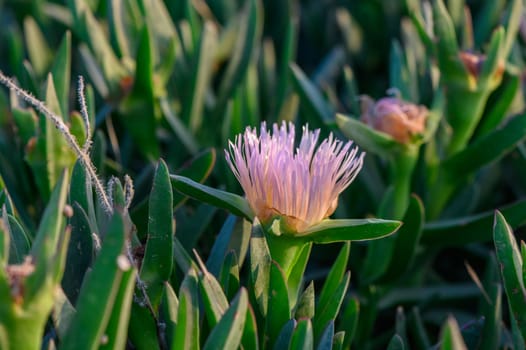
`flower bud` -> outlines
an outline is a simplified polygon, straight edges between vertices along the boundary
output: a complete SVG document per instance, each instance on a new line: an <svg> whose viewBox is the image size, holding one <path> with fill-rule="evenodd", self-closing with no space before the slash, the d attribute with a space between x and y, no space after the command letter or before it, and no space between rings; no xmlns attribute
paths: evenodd
<svg viewBox="0 0 526 350"><path fill-rule="evenodd" d="M376 130L387 134L400 143L406 144L412 141L414 135L421 134L425 131L426 120L429 113L425 106L412 104L393 97L382 98L376 102L368 96L361 97L361 120Z"/></svg>

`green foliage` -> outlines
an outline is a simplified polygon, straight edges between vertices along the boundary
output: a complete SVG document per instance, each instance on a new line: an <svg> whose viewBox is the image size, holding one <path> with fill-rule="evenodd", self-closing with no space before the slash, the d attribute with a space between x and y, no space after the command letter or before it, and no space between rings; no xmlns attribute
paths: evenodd
<svg viewBox="0 0 526 350"><path fill-rule="evenodd" d="M447 1L260 1L69 0L65 1L0 2L0 83L9 89L0 91L0 349L352 349L524 349L526 335L525 244L516 242L526 223L526 166L524 97L525 33L521 29L523 0ZM257 216L258 203L248 203L224 159L224 149L247 127L257 127L263 120L270 124L285 121L320 129L320 138L350 139L368 153L359 176L340 197L334 214L299 232L292 232L287 218L276 214L269 220ZM409 112L390 106L385 129L367 120L366 94L378 101L386 95L426 110L425 128L401 142L390 129L410 126Z"/></svg>

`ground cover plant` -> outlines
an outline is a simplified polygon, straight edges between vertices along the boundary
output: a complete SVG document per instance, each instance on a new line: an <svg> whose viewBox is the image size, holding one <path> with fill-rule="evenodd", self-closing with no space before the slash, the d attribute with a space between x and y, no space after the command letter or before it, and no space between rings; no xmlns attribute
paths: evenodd
<svg viewBox="0 0 526 350"><path fill-rule="evenodd" d="M525 9L522 0L341 1L219 0L123 0L13 1L0 1L0 314L0 349L525 349L526 330L526 245L520 238L526 219L526 116L524 106Z"/></svg>

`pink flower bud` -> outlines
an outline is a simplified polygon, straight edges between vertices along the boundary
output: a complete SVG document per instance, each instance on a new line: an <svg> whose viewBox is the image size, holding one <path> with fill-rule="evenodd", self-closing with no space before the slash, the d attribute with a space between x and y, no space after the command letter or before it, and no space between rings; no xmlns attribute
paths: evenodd
<svg viewBox="0 0 526 350"><path fill-rule="evenodd" d="M399 142L405 144L410 142L413 135L424 133L428 111L425 106L412 104L393 97L383 98L376 102L367 96L363 96L361 103L362 114L361 117L362 121L376 130L387 134Z"/></svg>

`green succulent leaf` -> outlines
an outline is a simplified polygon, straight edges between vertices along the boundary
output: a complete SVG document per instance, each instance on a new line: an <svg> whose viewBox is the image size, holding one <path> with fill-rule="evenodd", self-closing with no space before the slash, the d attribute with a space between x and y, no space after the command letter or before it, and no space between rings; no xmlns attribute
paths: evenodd
<svg viewBox="0 0 526 350"><path fill-rule="evenodd" d="M263 24L262 11L262 6L260 0L250 0L246 2L246 6L243 11L243 16L236 32L238 35L233 52L233 56L230 60L224 76L220 84L218 99L216 106L216 111L222 114L226 107L228 99L230 99L236 88L247 73L248 67L253 56L261 36Z"/></svg>
<svg viewBox="0 0 526 350"><path fill-rule="evenodd" d="M341 114L336 114L336 123L345 136L352 140L367 151L371 152L383 157L388 158L394 154L403 150L403 145L385 133L376 131L361 121L354 118L348 117Z"/></svg>
<svg viewBox="0 0 526 350"><path fill-rule="evenodd" d="M179 294L179 306L177 322L174 338L171 348L173 350L184 350L199 349L199 310L198 287L198 281L196 272L192 269L190 269L183 282Z"/></svg>
<svg viewBox="0 0 526 350"><path fill-rule="evenodd" d="M140 299L134 300L131 306L131 311L128 329L128 336L131 343L138 349L160 350L160 343L158 336L157 320L153 316L152 312L146 304L145 297L142 291L136 291L136 295L138 295Z"/></svg>
<svg viewBox="0 0 526 350"><path fill-rule="evenodd" d="M54 60L53 65L51 70L58 100L60 105L61 114L65 119L69 114L69 103L68 105L70 91L71 69L71 33L67 30L63 38Z"/></svg>
<svg viewBox="0 0 526 350"><path fill-rule="evenodd" d="M310 120L318 120L328 124L333 118L334 112L332 108L323 97L317 87L312 83L301 69L301 68L294 63L290 63L290 68L292 80L294 84L295 89L300 97L301 101L305 104L306 108L311 116Z"/></svg>
<svg viewBox="0 0 526 350"><path fill-rule="evenodd" d="M488 294L490 299L484 311L484 315L485 319L484 323L484 327L481 333L480 348L482 350L488 350L498 348L501 339L502 327L501 328L502 320L502 285L495 283L494 284Z"/></svg>
<svg viewBox="0 0 526 350"><path fill-rule="evenodd" d="M471 242L483 242L490 241L493 234L491 228L494 217L494 211L488 211L471 216L426 223L424 226L424 231L420 242L426 245L441 246L445 245L450 246L464 245ZM499 209L506 218L508 223L512 228L516 228L526 223L526 219L523 214L526 210L526 200L521 200Z"/></svg>
<svg viewBox="0 0 526 350"><path fill-rule="evenodd" d="M226 295L229 300L233 297L235 292L239 290L240 284L240 268L237 257L235 251L231 250L226 256L223 263L219 277L220 283Z"/></svg>
<svg viewBox="0 0 526 350"><path fill-rule="evenodd" d="M153 46L151 35L148 26L144 26L137 52L135 78L131 92L126 98L121 105L121 118L132 136L139 146L139 150L150 160L158 159L160 154L159 144L156 135L156 125L157 121L160 117L160 111L154 100L154 84L153 71L155 62L153 60Z"/></svg>
<svg viewBox="0 0 526 350"><path fill-rule="evenodd" d="M330 270L326 278L324 283L320 294L318 298L316 309L318 313L328 305L332 300L336 291L344 278L347 269L347 265L350 253L351 243L346 241L342 248Z"/></svg>
<svg viewBox="0 0 526 350"><path fill-rule="evenodd" d="M396 232L402 223L398 221L378 219L326 219L317 224L311 226L298 237L311 242L324 244L329 243L345 241L359 241L377 239L390 235Z"/></svg>
<svg viewBox="0 0 526 350"><path fill-rule="evenodd" d="M50 64L52 55L44 34L33 17L27 17L24 21L24 29L26 44L30 61L38 76L44 75Z"/></svg>
<svg viewBox="0 0 526 350"><path fill-rule="evenodd" d="M441 339L441 343L440 350L468 350L462 336L457 322L451 315L446 321L442 328Z"/></svg>
<svg viewBox="0 0 526 350"><path fill-rule="evenodd" d="M294 350L309 350L314 348L313 327L310 319L302 319L299 320L293 333L290 342L289 349Z"/></svg>
<svg viewBox="0 0 526 350"><path fill-rule="evenodd" d="M278 337L282 328L291 317L291 309L289 303L287 282L284 273L279 265L273 260L270 265L268 295L268 310L265 327L269 342L269 346L272 346Z"/></svg>
<svg viewBox="0 0 526 350"><path fill-rule="evenodd" d="M258 305L260 312L263 317L266 317L268 312L268 305L271 263L271 258L269 248L266 241L264 233L257 220L252 229L252 236L250 240L250 282L251 286L250 290L254 293L254 298Z"/></svg>
<svg viewBox="0 0 526 350"><path fill-rule="evenodd" d="M150 302L155 310L158 308L162 294L164 284L170 277L173 265L173 238L174 226L172 208L172 189L167 164L161 159L156 168L149 200L148 231L148 238L146 244L145 254L142 263L140 273L141 278L146 285Z"/></svg>
<svg viewBox="0 0 526 350"><path fill-rule="evenodd" d="M62 284L63 289L67 296L72 302L76 301L84 279L85 274L91 264L93 256L93 242L92 233L96 232L90 223L86 213L76 202L73 206L73 215L70 219L71 231L71 235L67 257L67 261Z"/></svg>
<svg viewBox="0 0 526 350"><path fill-rule="evenodd" d="M360 312L360 304L357 296L352 296L348 299L341 315L341 320L339 324L340 325L339 329L343 329L344 331L343 348L348 348L351 344L355 335L358 324Z"/></svg>
<svg viewBox="0 0 526 350"><path fill-rule="evenodd" d="M347 272L344 277L340 282L334 292L331 299L325 304L317 307L315 316L313 320L314 332L314 337L317 343L322 335L322 332L331 320L335 320L339 312L342 303L346 293L350 280L350 272Z"/></svg>
<svg viewBox="0 0 526 350"><path fill-rule="evenodd" d="M211 78L214 61L214 56L217 43L217 31L212 23L205 22L196 54L196 58L194 62L190 79L191 85L189 91L189 96L184 100L188 103L184 105L182 117L190 127L190 131L194 134L201 129L203 122L203 111L205 99Z"/></svg>
<svg viewBox="0 0 526 350"><path fill-rule="evenodd" d="M199 284L205 310L210 327L212 328L216 326L225 313L229 306L227 298L217 279L209 272L207 271L206 267L197 254L198 253L194 250L200 266L199 280Z"/></svg>
<svg viewBox="0 0 526 350"><path fill-rule="evenodd" d="M224 209L231 211L233 214L247 218L248 220L252 220L254 216L246 200L241 196L220 190L215 189L198 183L190 179L176 175L171 175L173 182L173 186L182 193L199 200Z"/></svg>
<svg viewBox="0 0 526 350"><path fill-rule="evenodd" d="M8 260L10 264L19 264L23 262L24 257L28 255L30 250L30 240L29 236L26 232L23 227L16 218L8 213L7 209L2 210L2 216L4 224L4 228L9 236L8 243L9 241L8 252Z"/></svg>
<svg viewBox="0 0 526 350"><path fill-rule="evenodd" d="M258 334L257 324L255 315L250 303L248 303L246 311L246 315L245 324L241 341L242 346L246 349L252 349L257 350L259 349Z"/></svg>
<svg viewBox="0 0 526 350"><path fill-rule="evenodd" d="M526 291L522 277L523 261L511 228L507 223L503 215L498 210L495 214L494 229L494 241L497 258L500 264L502 277L507 297L510 304L510 308L520 330L522 334L526 339L526 316L523 311L526 309Z"/></svg>
<svg viewBox="0 0 526 350"><path fill-rule="evenodd" d="M205 343L203 349L235 349L239 347L242 338L244 326L246 319L248 304L248 294L246 290L242 288L232 302L230 306L226 311L217 324L212 330Z"/></svg>
<svg viewBox="0 0 526 350"><path fill-rule="evenodd" d="M323 332L316 348L318 350L331 350L333 345L334 337L334 322L332 321L331 320Z"/></svg>
<svg viewBox="0 0 526 350"><path fill-rule="evenodd" d="M479 169L484 165L499 159L509 152L520 142L526 138L526 112L511 119L502 127L479 139L465 149L445 161L443 165L444 170L448 177L454 179L460 179L473 172Z"/></svg>
<svg viewBox="0 0 526 350"><path fill-rule="evenodd" d="M402 220L404 224L398 231L395 239L392 260L382 278L380 279L383 281L393 281L402 276L402 275L409 267L415 255L423 231L424 219L424 210L423 205L420 199L414 195L412 195L409 204L409 206Z"/></svg>
<svg viewBox="0 0 526 350"><path fill-rule="evenodd" d="M128 330L128 325L131 311L137 272L135 268L131 268L128 270L123 272L119 287L115 298L115 302L111 311L111 315L104 333L108 341L101 345L99 349L124 349L126 346Z"/></svg>
<svg viewBox="0 0 526 350"><path fill-rule="evenodd" d="M61 343L61 349L90 349L97 348L100 344L102 337L110 319L124 272L130 268L128 259L123 255L125 248L125 230L122 216L118 212L114 212L100 252L87 279L84 283L79 295L76 307L77 312L73 318L68 331Z"/></svg>
<svg viewBox="0 0 526 350"><path fill-rule="evenodd" d="M503 82L495 92L490 97L486 107L486 111L477 128L477 136L480 138L490 133L498 127L507 115L508 111L512 104L519 88L520 78L514 74L506 74L505 72Z"/></svg>
<svg viewBox="0 0 526 350"><path fill-rule="evenodd" d="M301 295L295 308L295 313L294 315L295 319L308 318L312 318L315 313L315 299L314 284L312 280L307 287Z"/></svg>
<svg viewBox="0 0 526 350"><path fill-rule="evenodd" d="M274 344L273 350L285 349L289 349L290 344L292 336L293 333L296 328L297 324L297 322L295 319L291 319L284 324Z"/></svg>
<svg viewBox="0 0 526 350"><path fill-rule="evenodd" d="M402 339L399 334L395 334L391 339L388 345L387 350L403 350L405 349L403 340Z"/></svg>

